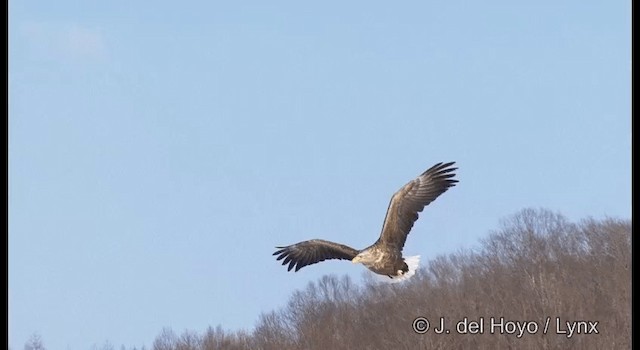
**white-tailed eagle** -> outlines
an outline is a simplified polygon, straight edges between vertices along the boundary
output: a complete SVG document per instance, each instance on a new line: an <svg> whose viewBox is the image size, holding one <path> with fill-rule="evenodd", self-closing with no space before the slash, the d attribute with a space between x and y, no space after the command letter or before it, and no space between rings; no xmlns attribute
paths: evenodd
<svg viewBox="0 0 640 350"><path fill-rule="evenodd" d="M362 250L358 250L345 245L319 239L308 240L284 247L275 247L279 249L272 255L278 255L277 260L282 260L283 265L288 264L288 272L295 268L296 272L303 267L329 259L350 260L354 263L361 263L376 274L388 276L396 282L408 278L414 274L419 262L419 256L403 258L402 251L408 235L418 217L418 213L427 205L458 182L454 177L453 171L457 169L451 166L456 162L448 163L438 163L404 186L393 195L390 201L380 236L374 244Z"/></svg>

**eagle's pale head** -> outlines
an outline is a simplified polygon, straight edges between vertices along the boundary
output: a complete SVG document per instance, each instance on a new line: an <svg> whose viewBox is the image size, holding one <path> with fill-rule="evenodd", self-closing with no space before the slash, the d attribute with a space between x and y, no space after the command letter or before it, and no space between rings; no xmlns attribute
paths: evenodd
<svg viewBox="0 0 640 350"><path fill-rule="evenodd" d="M354 263L361 263L367 265L372 263L376 261L377 257L369 250L364 250L354 257L351 261Z"/></svg>

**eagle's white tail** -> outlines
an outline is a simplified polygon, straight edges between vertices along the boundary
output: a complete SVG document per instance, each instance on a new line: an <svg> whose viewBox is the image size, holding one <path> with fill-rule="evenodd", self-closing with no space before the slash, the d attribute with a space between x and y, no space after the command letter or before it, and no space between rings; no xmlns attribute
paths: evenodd
<svg viewBox="0 0 640 350"><path fill-rule="evenodd" d="M420 257L418 254L417 256L413 256L407 257L404 260L408 267L408 272L402 275L397 276L393 276L390 278L386 276L375 274L376 278L380 281L390 283L397 283L402 282L407 280L414 275L419 265Z"/></svg>

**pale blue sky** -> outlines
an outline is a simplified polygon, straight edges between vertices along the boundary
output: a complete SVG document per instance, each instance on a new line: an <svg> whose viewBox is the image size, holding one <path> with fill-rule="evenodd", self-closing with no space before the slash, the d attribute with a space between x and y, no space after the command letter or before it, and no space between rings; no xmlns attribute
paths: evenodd
<svg viewBox="0 0 640 350"><path fill-rule="evenodd" d="M9 345L20 350L31 333L39 331L48 349L87 349L105 342L149 347L163 327L200 331L219 324L226 329L251 329L260 314L285 305L290 294L326 273L348 274L359 281L365 269L346 262L325 262L291 274L271 256L274 246L321 237L362 248L377 239L390 196L401 186L438 161L457 161L459 184L425 209L408 239L404 252L427 259L474 245L503 218L525 207L544 207L561 212L573 220L589 216L631 218L630 1L557 1L517 2L413 1L396 4L385 1L180 2L80 1L9 1Z"/></svg>

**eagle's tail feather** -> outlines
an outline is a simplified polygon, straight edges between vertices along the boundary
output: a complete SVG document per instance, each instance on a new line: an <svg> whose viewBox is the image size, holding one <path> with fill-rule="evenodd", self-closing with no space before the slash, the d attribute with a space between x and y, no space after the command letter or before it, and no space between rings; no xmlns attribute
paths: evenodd
<svg viewBox="0 0 640 350"><path fill-rule="evenodd" d="M402 282L407 280L414 275L416 271L419 266L420 256L418 255L416 256L410 256L405 258L404 260L408 267L408 271L402 275L395 276L391 276L375 275L379 281L390 283L397 283Z"/></svg>

